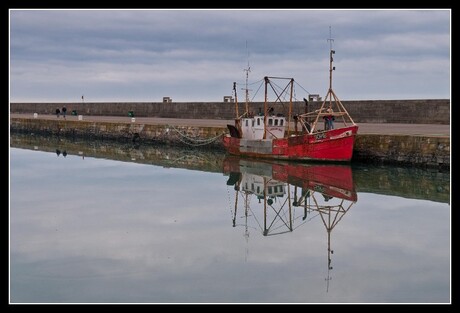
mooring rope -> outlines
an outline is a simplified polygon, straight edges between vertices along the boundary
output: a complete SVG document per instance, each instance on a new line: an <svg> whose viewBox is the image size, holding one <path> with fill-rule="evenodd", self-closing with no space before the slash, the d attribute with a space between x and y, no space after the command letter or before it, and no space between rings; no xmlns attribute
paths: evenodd
<svg viewBox="0 0 460 313"><path fill-rule="evenodd" d="M180 135L179 140L183 143L193 146L201 146L205 145L210 144L215 141L222 136L226 134L225 133L219 134L214 137L206 139L199 139L190 137L184 134L178 129L174 126L172 125L168 125L168 127L172 128L176 133Z"/></svg>

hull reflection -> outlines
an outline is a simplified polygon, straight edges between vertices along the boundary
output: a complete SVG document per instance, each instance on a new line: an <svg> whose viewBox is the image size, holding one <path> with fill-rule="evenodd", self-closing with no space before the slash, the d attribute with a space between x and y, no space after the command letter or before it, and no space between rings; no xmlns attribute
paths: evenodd
<svg viewBox="0 0 460 313"><path fill-rule="evenodd" d="M351 166L338 164L314 164L274 162L264 161L229 156L224 159L223 166L223 174L230 176L226 184L233 186L235 191L233 223L236 227L236 216L240 208L246 216L251 215L257 218L257 215L261 215L261 232L265 236L286 232L290 232L307 220L307 216L315 212L319 213L325 224L326 228L333 228L342 217L357 200L357 196ZM295 216L294 208L301 208L301 216ZM328 224L324 215L328 215ZM336 215L331 219L332 214Z"/></svg>

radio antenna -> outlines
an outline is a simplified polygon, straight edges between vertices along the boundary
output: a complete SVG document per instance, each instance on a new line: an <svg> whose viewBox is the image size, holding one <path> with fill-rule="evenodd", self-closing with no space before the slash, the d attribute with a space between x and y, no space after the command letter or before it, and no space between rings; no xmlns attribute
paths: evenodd
<svg viewBox="0 0 460 313"><path fill-rule="evenodd" d="M248 76L250 71L251 71L249 63L249 53L247 45L247 41L246 41L247 59L247 68L242 70L245 72L246 72L246 83L245 88L246 104L246 115L249 115L249 105L248 107L249 97L248 80Z"/></svg>

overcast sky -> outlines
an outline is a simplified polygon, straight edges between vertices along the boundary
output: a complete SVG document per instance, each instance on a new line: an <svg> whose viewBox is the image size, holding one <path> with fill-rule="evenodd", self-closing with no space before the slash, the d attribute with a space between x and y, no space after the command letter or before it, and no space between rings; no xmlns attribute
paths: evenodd
<svg viewBox="0 0 460 313"><path fill-rule="evenodd" d="M10 10L10 102L78 102L84 96L85 102L98 101L128 102L133 101L160 102L167 95L177 102L222 101L224 95L232 95L233 81L238 83L238 98L243 101L246 75L245 69L250 65L249 80L250 98L257 102L264 92L258 89L260 80L265 76L293 77L296 82L296 99L301 99L309 94L327 95L329 80L329 55L330 43L336 52L334 57L333 88L340 100L404 99L450 99L451 90L451 10L297 10ZM330 30L334 40L329 42Z"/></svg>

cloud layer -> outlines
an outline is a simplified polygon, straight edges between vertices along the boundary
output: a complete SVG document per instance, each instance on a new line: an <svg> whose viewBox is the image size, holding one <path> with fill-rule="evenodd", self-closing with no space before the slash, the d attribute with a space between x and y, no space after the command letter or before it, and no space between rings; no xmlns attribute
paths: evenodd
<svg viewBox="0 0 460 313"><path fill-rule="evenodd" d="M170 96L175 101L221 101L224 95L231 95L234 80L244 88L246 67L250 65L249 82L255 82L266 76L279 76L292 77L304 88L298 90L297 97L301 99L306 92L325 95L328 85L330 43L336 51L333 89L342 100L450 98L451 10L10 10L10 101L51 101L66 102L79 101L84 94L87 101L137 101L160 102L164 96ZM328 41L330 30L334 41Z"/></svg>

